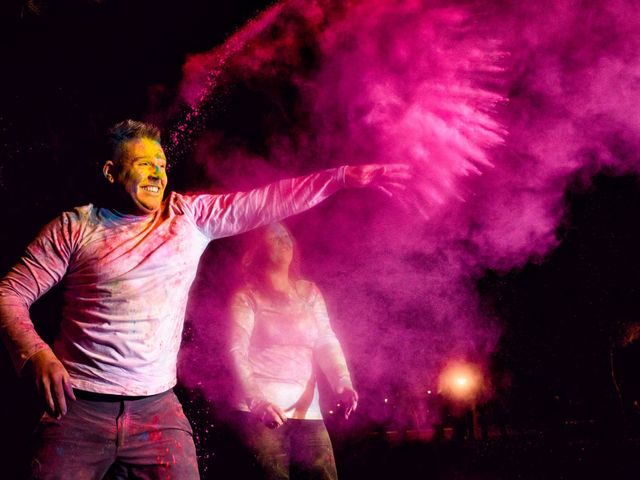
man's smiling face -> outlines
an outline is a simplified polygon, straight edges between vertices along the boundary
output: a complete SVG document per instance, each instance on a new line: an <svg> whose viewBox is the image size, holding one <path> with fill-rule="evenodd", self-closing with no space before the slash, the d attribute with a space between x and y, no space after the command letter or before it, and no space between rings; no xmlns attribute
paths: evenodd
<svg viewBox="0 0 640 480"><path fill-rule="evenodd" d="M124 143L120 150L120 157L114 169L115 177L113 182L123 187L132 201L131 206L131 213L144 214L153 213L159 209L162 203L163 196L168 180L166 169L166 157L160 143L152 139L146 138L135 138Z"/></svg>

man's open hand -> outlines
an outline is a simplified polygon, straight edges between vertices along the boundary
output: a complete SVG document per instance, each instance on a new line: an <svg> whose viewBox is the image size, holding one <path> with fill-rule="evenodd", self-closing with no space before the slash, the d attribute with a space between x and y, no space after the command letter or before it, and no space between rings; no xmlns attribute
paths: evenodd
<svg viewBox="0 0 640 480"><path fill-rule="evenodd" d="M393 192L398 190L404 191L406 182L412 178L409 165L400 164L367 164L363 165L347 166L345 170L345 182L347 186L356 188L365 187L373 187L382 191L388 195L393 196Z"/></svg>
<svg viewBox="0 0 640 480"><path fill-rule="evenodd" d="M45 349L38 352L31 357L25 366L28 370L33 378L39 395L44 402L49 414L55 418L59 418L67 413L67 405L65 395L74 400L76 399L71 386L69 374L65 368L55 355L50 349Z"/></svg>
<svg viewBox="0 0 640 480"><path fill-rule="evenodd" d="M429 219L427 207L430 203L425 194L424 187L418 187L415 183L419 172L414 168L404 164L365 164L367 165L347 166L345 170L345 184L349 187L370 187L379 190L392 199L408 211L417 211L422 218Z"/></svg>

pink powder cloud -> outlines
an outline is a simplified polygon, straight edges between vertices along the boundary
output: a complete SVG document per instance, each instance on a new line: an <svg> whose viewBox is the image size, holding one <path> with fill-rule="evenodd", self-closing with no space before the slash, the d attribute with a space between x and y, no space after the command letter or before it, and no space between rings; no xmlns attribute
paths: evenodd
<svg viewBox="0 0 640 480"><path fill-rule="evenodd" d="M247 188L267 178L345 163L402 161L415 166L419 174L410 191L430 220L414 209L404 209L377 192L345 192L305 216L291 221L302 247L307 273L323 287L337 329L362 389L398 380L415 389L434 384L440 368L450 359L460 357L486 363L500 333L499 322L483 309L475 284L487 269L506 271L541 260L562 241L555 235L564 213L563 195L568 185L577 178L587 179L602 169L619 174L639 171L640 113L636 105L640 92L640 34L634 2L496 2L490 3L366 0L349 2L316 1L281 3L256 20L261 28L240 31L249 42L235 45L225 63L230 78L268 79L284 73L299 92L300 127L273 135L268 156L260 160L236 145L225 145L224 136L208 131L199 142L197 161L205 163L212 179L228 188ZM182 97L196 109L203 90L212 87L205 74L213 68L222 46L211 54L190 57L185 68ZM218 302L204 314L194 310L192 317L209 319L204 334L185 351L183 364L201 359L207 345L224 324L224 306ZM182 376L187 383L208 382L211 398L219 396L220 387L213 378L204 379L199 369L187 368ZM316 63L312 69L303 67L299 46L310 44L314 47ZM212 281L216 267L204 262L202 288Z"/></svg>

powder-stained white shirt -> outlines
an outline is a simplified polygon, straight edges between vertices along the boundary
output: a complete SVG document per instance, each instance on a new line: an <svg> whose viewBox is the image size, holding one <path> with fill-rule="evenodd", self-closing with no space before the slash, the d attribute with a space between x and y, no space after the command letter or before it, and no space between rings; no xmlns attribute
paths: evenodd
<svg viewBox="0 0 640 480"><path fill-rule="evenodd" d="M331 326L323 297L316 284L299 279L294 290L287 299L276 301L269 296L249 287L242 288L233 296L231 304L230 351L237 383L236 409L247 411L263 402L273 403L281 408L288 418L322 419L318 396L315 365L323 371L335 392L340 386L351 386L351 380L342 348Z"/></svg>
<svg viewBox="0 0 640 480"><path fill-rule="evenodd" d="M112 210L89 205L64 213L45 227L27 249L25 254L0 283L0 332L18 373L32 355L48 347L35 330L29 316L30 305L58 282L64 281L64 308L60 331L52 349L68 371L74 388L99 393L125 395L153 395L173 387L176 382L176 365L189 289L194 279L199 260L209 241L243 232L305 210L315 205L344 185L344 166L293 179L283 180L252 191L218 195L190 195L170 194L157 213L144 216L123 215Z"/></svg>

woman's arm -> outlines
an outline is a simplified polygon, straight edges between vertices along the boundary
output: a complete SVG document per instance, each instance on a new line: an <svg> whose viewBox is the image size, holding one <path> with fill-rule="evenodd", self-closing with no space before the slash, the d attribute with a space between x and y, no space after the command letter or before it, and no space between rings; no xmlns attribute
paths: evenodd
<svg viewBox="0 0 640 480"><path fill-rule="evenodd" d="M351 378L342 348L331 326L325 302L321 293L314 284L313 300L312 306L319 332L318 338L314 347L314 357L335 392L343 403L346 419L357 407L358 395L352 384Z"/></svg>
<svg viewBox="0 0 640 480"><path fill-rule="evenodd" d="M255 316L254 303L246 292L236 292L232 299L230 313L231 320L229 336L229 351L234 375L239 390L250 411L257 416L268 428L276 428L282 425L288 419L283 411L276 405L265 398L254 378L253 371L249 359L249 350L255 322Z"/></svg>

